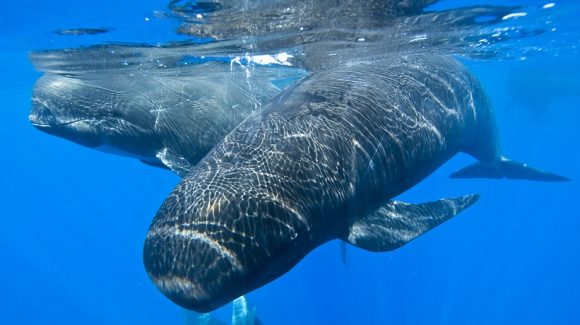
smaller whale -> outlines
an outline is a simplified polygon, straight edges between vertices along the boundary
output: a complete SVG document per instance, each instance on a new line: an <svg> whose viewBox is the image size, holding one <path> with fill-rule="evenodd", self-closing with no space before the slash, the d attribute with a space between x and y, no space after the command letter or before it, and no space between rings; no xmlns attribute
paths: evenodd
<svg viewBox="0 0 580 325"><path fill-rule="evenodd" d="M261 103L275 96L281 90L274 82L297 79L301 74L296 68L257 66L250 72L238 65L220 62L209 62L201 64L164 70L151 70L145 74L134 71L100 69L71 73L46 73L35 84L32 97L32 108L28 118L35 127L45 132L97 150L136 158L147 164L170 169L182 176L218 142L252 112L260 108Z"/></svg>

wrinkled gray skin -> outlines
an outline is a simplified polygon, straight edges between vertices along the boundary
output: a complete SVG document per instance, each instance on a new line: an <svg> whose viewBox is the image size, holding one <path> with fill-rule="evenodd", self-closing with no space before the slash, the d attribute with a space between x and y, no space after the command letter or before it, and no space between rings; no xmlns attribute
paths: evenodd
<svg viewBox="0 0 580 325"><path fill-rule="evenodd" d="M246 70L221 63L210 63L182 70L152 71L145 75L134 71L89 71L74 75L66 75L47 73L38 80L34 88L32 99L32 108L29 118L33 125L43 131L75 142L81 145L108 152L135 157L148 164L169 168L182 176L218 142L263 102L273 97L280 91L271 81L280 75L292 75L279 69L274 73L260 72L259 77L247 76Z"/></svg>

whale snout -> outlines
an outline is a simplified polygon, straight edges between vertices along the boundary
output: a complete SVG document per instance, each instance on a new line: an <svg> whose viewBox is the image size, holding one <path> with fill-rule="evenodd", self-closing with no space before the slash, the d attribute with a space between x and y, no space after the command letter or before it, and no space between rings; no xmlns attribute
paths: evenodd
<svg viewBox="0 0 580 325"><path fill-rule="evenodd" d="M175 303L187 309L203 313L216 309L243 294L243 290L238 285L245 272L240 262L232 250L219 242L219 235L215 239L212 234L187 227L172 226L149 231L144 248L144 263L149 276L160 291Z"/></svg>
<svg viewBox="0 0 580 325"><path fill-rule="evenodd" d="M32 106L31 110L29 114L29 120L35 127L40 128L47 128L58 124L57 118L47 104L39 98L33 96L32 101Z"/></svg>
<svg viewBox="0 0 580 325"><path fill-rule="evenodd" d="M34 127L41 131L49 134L67 139L79 144L91 148L99 147L103 142L103 138L97 131L95 127L96 121L91 119L69 116L60 112L58 104L48 100L37 97L32 97L32 109L29 114L29 120Z"/></svg>
<svg viewBox="0 0 580 325"><path fill-rule="evenodd" d="M239 171L228 165L205 169L197 165L190 173L172 192L158 211L149 230L144 248L144 262L148 275L162 293L182 307L200 312L209 312L273 280L288 271L310 250L326 238L322 236L315 239L300 237L310 226L304 214L286 204L278 196L270 195L267 188L248 182L238 183Z"/></svg>

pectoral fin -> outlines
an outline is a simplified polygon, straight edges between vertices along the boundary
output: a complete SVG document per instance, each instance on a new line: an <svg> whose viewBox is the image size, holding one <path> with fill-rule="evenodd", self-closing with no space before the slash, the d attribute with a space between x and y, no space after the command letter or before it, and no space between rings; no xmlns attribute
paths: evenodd
<svg viewBox="0 0 580 325"><path fill-rule="evenodd" d="M169 170L169 167L164 164L160 161L152 161L141 159L140 161L145 164L151 166L165 169Z"/></svg>
<svg viewBox="0 0 580 325"><path fill-rule="evenodd" d="M396 201L389 201L375 210L363 216L352 221L346 234L341 239L357 247L371 251L389 251L400 247L424 233L454 216L474 203L479 199L479 195L469 195L461 197L448 198L421 204L413 204Z"/></svg>
<svg viewBox="0 0 580 325"><path fill-rule="evenodd" d="M189 161L182 156L166 148L164 148L158 152L157 151L156 157L161 161L163 165L170 169L180 177L183 178L189 173L193 166Z"/></svg>

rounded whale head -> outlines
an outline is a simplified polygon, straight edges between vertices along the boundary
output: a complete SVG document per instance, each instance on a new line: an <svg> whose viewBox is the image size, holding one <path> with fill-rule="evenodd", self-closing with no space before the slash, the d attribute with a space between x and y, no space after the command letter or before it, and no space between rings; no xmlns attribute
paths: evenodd
<svg viewBox="0 0 580 325"><path fill-rule="evenodd" d="M197 167L191 175L182 181L160 208L149 230L144 247L144 263L148 274L160 291L180 306L199 312L209 312L275 279L288 271L315 246L308 238L308 224L297 210L288 206L265 188L242 179L240 171L233 170L212 174L211 169L205 176L200 174Z"/></svg>
<svg viewBox="0 0 580 325"><path fill-rule="evenodd" d="M153 134L155 120L153 115L148 111L142 109L138 99L115 89L127 89L122 80L116 80L113 76L97 75L91 78L84 76L77 77L52 74L48 73L41 77L35 85L32 97L32 107L29 116L29 120L36 128L53 135L67 139L87 147L129 155L142 156L154 155L151 149L156 141Z"/></svg>

